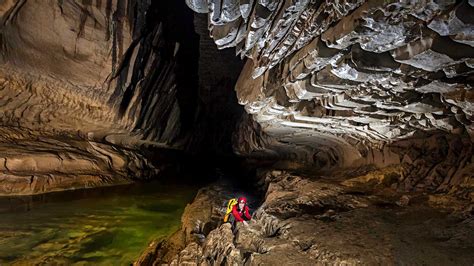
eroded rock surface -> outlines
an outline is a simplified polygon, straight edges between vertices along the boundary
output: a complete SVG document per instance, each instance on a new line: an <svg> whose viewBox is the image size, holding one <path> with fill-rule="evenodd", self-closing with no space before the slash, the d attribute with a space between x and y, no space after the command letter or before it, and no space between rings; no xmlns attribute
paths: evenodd
<svg viewBox="0 0 474 266"><path fill-rule="evenodd" d="M474 249L474 224L472 218L472 202L461 200L450 193L441 194L405 193L393 188L393 184L400 183L399 169L392 167L384 170L342 173L338 176L311 178L275 171L264 173L262 177L266 184L267 190L263 204L254 213L248 227L240 226L237 235L233 236L229 224L222 224L199 239L188 239L187 244L173 251L173 256L157 256L161 249L154 253L146 253L149 260L136 262L140 265L158 265L162 264L181 265L316 265L330 264L353 265L382 264L386 265L415 264L468 265L472 263L472 253ZM200 193L196 198L198 206L204 206L209 210L217 208L201 204L209 195ZM186 214L182 217L199 217Z"/></svg>
<svg viewBox="0 0 474 266"><path fill-rule="evenodd" d="M243 228L236 239L238 248L252 252L244 262L252 265L277 263L292 264L339 264L356 265L379 264L452 264L454 259L460 264L469 264L472 258L468 255L473 248L472 235L472 217L467 218L461 214L457 216L450 216L446 213L430 207L430 201L422 195L413 194L405 195L397 193L390 189L390 184L398 181L393 179L394 169L387 169L381 173L368 173L381 183L377 188L367 189L364 193L356 192L346 179L343 183L335 182L333 177L314 180L278 172L267 174L268 189L264 204L256 213L254 223L248 228ZM358 184L370 188L374 182L366 181ZM405 197L411 199L408 204L401 204Z"/></svg>
<svg viewBox="0 0 474 266"><path fill-rule="evenodd" d="M448 157L445 168L472 169L473 109L474 46L472 45L474 8L471 1L288 1L284 0L262 1L191 1L187 5L196 12L208 13L210 34L219 48L235 47L236 53L248 59L236 86L239 101L258 124L247 123L240 126L235 146L240 155L261 158L277 158L282 168L300 168L306 166L321 169L334 169L372 164L380 167L403 163L427 172L431 169L430 158L418 163L408 161L406 155L412 147L429 147L432 138L445 139L451 148L462 142L462 151L441 155ZM434 181L432 188L451 186L451 174L442 174L444 181ZM426 176L420 176L409 182L416 183ZM463 175L472 179L472 173Z"/></svg>
<svg viewBox="0 0 474 266"><path fill-rule="evenodd" d="M159 239L150 243L149 247L145 250L140 258L136 261L135 265L153 265L159 263L175 261L177 264L179 258L175 258L176 254L180 253L182 257L186 257L187 262L195 259L199 259L202 254L202 242L209 233L219 225L223 215L223 208L229 194L231 188L222 184L214 184L199 190L193 202L187 205L181 219L182 224L179 230L167 239Z"/></svg>
<svg viewBox="0 0 474 266"><path fill-rule="evenodd" d="M189 128L193 121L196 105L183 103L183 89L197 88L197 77L188 75L197 63L197 58L191 58L198 47L198 39L193 30L192 11L186 9L184 4L163 4L146 1L35 1L13 0L0 2L0 119L1 131L0 142L1 182L0 195L33 194L57 190L80 188L128 182L136 178L146 178L158 173L160 166L151 164L143 155L142 149L150 146L184 150L190 142L192 132ZM175 14L174 9L189 13L188 20L178 25L173 25L174 19L168 14Z"/></svg>

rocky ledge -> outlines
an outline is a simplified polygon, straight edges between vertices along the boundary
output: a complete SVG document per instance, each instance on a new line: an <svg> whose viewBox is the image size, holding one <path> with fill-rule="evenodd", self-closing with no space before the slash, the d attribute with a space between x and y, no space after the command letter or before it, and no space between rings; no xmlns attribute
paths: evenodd
<svg viewBox="0 0 474 266"><path fill-rule="evenodd" d="M474 250L473 198L467 201L448 194L402 193L392 188L401 178L399 168L392 167L381 170L342 173L338 176L311 178L279 171L261 173L261 182L267 190L262 205L255 209L249 227L241 226L234 237L229 224L221 224L222 214L220 210L225 199L226 189L218 184L201 190L194 201L185 210L182 229L169 239L153 242L135 265L273 265L280 264L285 265L332 264L355 265L442 264L468 265L473 262L471 255Z"/></svg>

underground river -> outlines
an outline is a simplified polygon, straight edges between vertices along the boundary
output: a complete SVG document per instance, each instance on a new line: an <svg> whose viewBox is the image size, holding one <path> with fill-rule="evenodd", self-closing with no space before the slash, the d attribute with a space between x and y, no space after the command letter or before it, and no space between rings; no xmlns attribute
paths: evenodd
<svg viewBox="0 0 474 266"><path fill-rule="evenodd" d="M168 236L179 228L181 215L187 203L191 201L197 190L191 186L166 184L154 182L149 183L83 190L52 193L30 197L0 197L0 265L50 264L73 265L127 265L133 262L146 247L151 240Z"/></svg>

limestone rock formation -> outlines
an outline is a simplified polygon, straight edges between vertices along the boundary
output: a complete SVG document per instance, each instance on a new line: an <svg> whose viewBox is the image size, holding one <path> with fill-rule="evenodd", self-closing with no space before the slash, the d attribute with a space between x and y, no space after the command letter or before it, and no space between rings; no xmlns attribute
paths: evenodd
<svg viewBox="0 0 474 266"><path fill-rule="evenodd" d="M237 249L248 252L247 256L242 256L242 264L254 265L265 264L333 264L356 265L379 264L417 264L423 262L429 264L451 264L451 259L458 260L458 264L469 264L469 251L474 248L472 240L472 218L469 214L470 210L461 208L457 215L447 215L456 208L466 203L445 205L436 209L430 207L431 200L419 194L402 195L390 189L390 185L398 182L396 177L397 169L389 168L376 173L360 176L356 175L351 179L341 182L333 177L326 177L316 180L280 172L267 173L265 177L268 187L264 203L253 216L254 220L249 227L242 227L235 239ZM462 250L468 252L463 255L453 255L453 250ZM412 198L403 208L398 202ZM462 212L467 212L467 220Z"/></svg>
<svg viewBox="0 0 474 266"><path fill-rule="evenodd" d="M203 251L201 244L208 234L219 225L222 219L223 211L222 207L231 191L229 186L218 183L200 189L192 203L187 205L181 219L182 224L180 229L167 239L154 240L133 265L152 265L165 262L169 263L173 262L181 265L186 262L191 263L196 263L200 261ZM213 249L209 249L205 252L217 252ZM228 236L228 229L222 229ZM216 238L220 235L215 232Z"/></svg>
<svg viewBox="0 0 474 266"><path fill-rule="evenodd" d="M323 176L316 178L311 178L280 171L263 172L260 177L265 185L266 194L262 205L253 212L252 218L248 227L238 223L238 233L233 235L229 224L217 224L212 216L199 214L194 208L203 207L203 211L219 209L219 197L217 191L225 192L222 186L216 184L200 192L183 216L183 227L177 234L155 246L152 252L146 251L136 265L295 265L310 265L330 264L353 265L382 264L451 264L468 265L472 260L474 245L472 207L452 194L428 195L421 193L398 193L393 185L400 183L400 167L390 167L375 171L345 172L337 176ZM208 232L193 228L189 221L205 222L204 218L216 228ZM177 235L192 231L201 234L201 238L187 237L176 238Z"/></svg>
<svg viewBox="0 0 474 266"><path fill-rule="evenodd" d="M0 194L33 194L57 190L79 188L127 182L135 178L147 178L158 172L160 166L152 165L143 155L142 148L150 146L183 149L189 142L192 131L184 128L193 122L195 106L181 102L183 90L197 86L197 76L184 78L198 61L187 56L194 51L189 47L197 47L197 37L192 30L192 16L181 25L172 25L170 15L174 6L137 0L113 1L37 1L13 0L0 2L0 123L1 127L0 144ZM179 10L191 13L183 4ZM186 32L186 22L191 26L191 32Z"/></svg>
<svg viewBox="0 0 474 266"><path fill-rule="evenodd" d="M5 162L0 169L1 183L0 194L32 194L65 189L72 189L127 182L136 179L150 178L163 168L160 161L151 160L147 150L174 150L195 153L227 155L232 154L231 137L234 126L243 111L234 96L233 87L242 66L241 60L234 56L232 50L220 54L208 35L206 18L203 14L194 21L193 11L187 8L184 1L113 0L60 0L10 0L0 2L0 124L2 134L0 138L0 162ZM77 159L77 165L72 162Z"/></svg>
<svg viewBox="0 0 474 266"><path fill-rule="evenodd" d="M472 1L374 1L370 0L338 1L291 1L287 0L255 1L226 0L222 1L189 1L187 6L199 13L208 13L210 34L219 48L235 47L236 53L248 59L235 86L239 101L258 124L258 128L242 125L240 130L253 134L257 131L264 133L257 137L238 133L236 148L241 155L252 157L277 157L284 168L308 167L327 170L371 164L381 167L404 163L411 169L424 169L422 175L431 176L432 163L427 158L417 162L406 159L411 146L422 147L449 158L443 167L457 169L440 175L441 180L436 181L431 177L424 181L430 183L430 188L449 187L458 183L452 183L453 175L472 179L472 171L458 172L472 168L473 111L474 53L473 37L474 27L474 7ZM443 148L438 149L432 138L441 140ZM418 176L412 183L418 183L422 177Z"/></svg>

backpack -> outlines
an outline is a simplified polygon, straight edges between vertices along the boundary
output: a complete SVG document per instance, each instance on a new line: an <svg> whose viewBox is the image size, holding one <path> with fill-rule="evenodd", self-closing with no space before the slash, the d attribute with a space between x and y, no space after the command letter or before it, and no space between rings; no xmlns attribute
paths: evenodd
<svg viewBox="0 0 474 266"><path fill-rule="evenodd" d="M231 214L233 207L233 206L237 204L238 202L236 198L233 198L228 201L227 206L226 212L224 218L224 222L227 222L230 214Z"/></svg>

